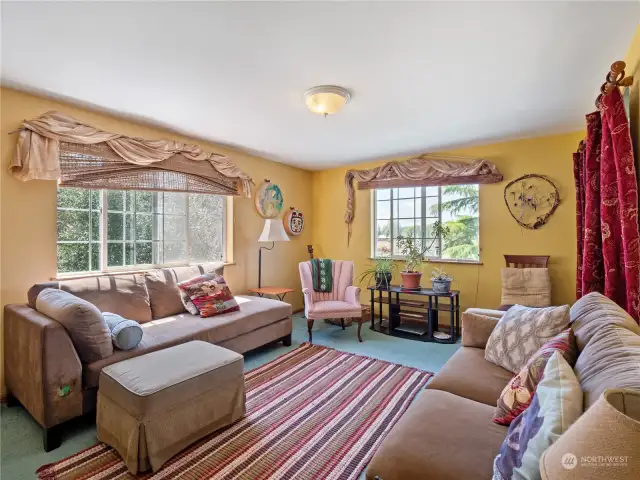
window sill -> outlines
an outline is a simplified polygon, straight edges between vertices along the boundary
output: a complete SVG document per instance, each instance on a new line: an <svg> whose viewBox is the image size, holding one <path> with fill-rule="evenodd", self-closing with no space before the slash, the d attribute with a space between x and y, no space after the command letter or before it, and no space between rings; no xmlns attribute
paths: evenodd
<svg viewBox="0 0 640 480"><path fill-rule="evenodd" d="M63 274L49 279L52 281L60 281L107 276L141 274L154 270L166 268L176 268L190 265L169 265L167 266L160 266L151 268L136 270L122 270L103 272L99 272ZM236 262L225 262L224 266L236 265Z"/></svg>
<svg viewBox="0 0 640 480"><path fill-rule="evenodd" d="M475 265L483 265L483 261L470 260L448 259L430 259L422 262L424 263L447 264ZM401 259L394 258L393 261L396 262L405 262L405 260ZM369 256L369 260L373 261L377 259L370 257Z"/></svg>

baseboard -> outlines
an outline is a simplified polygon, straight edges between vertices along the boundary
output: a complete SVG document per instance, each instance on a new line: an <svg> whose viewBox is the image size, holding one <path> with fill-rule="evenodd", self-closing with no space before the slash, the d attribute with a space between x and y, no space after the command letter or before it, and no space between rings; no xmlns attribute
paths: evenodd
<svg viewBox="0 0 640 480"><path fill-rule="evenodd" d="M304 308L298 308L300 309L293 310L292 314L295 314L299 313L304 312Z"/></svg>
<svg viewBox="0 0 640 480"><path fill-rule="evenodd" d="M5 405L8 403L9 398L9 394L2 394L0 397L0 404Z"/></svg>

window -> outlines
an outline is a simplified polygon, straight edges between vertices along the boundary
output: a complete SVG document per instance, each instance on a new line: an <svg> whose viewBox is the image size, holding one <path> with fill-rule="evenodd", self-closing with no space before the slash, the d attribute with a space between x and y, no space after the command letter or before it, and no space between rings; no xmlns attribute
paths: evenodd
<svg viewBox="0 0 640 480"><path fill-rule="evenodd" d="M57 203L57 264L59 273L105 271L144 266L197 263L206 261L225 260L225 197L217 195L193 194L170 192L97 190L78 188L58 188Z"/></svg>
<svg viewBox="0 0 640 480"><path fill-rule="evenodd" d="M420 246L427 249L425 255L429 258L471 260L479 260L479 190L477 184L465 185L379 189L373 191L373 219L374 223L372 244L373 256L389 255L401 258L396 241L399 236L410 236L415 238ZM434 224L439 221L448 229L448 233L444 238L434 235Z"/></svg>

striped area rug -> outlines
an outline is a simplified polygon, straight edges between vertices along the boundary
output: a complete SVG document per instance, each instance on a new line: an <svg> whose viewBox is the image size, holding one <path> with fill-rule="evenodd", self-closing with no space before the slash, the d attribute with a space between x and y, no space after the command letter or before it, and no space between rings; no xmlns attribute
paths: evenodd
<svg viewBox="0 0 640 480"><path fill-rule="evenodd" d="M247 401L247 415L232 426L211 435L191 446L168 462L160 471L135 477L129 474L117 453L105 444L99 444L58 462L41 467L37 472L41 480L179 479L183 480L210 479L336 479L345 480L356 479L370 460L380 443L430 377L431 373L306 343L298 348L263 366L246 373Z"/></svg>

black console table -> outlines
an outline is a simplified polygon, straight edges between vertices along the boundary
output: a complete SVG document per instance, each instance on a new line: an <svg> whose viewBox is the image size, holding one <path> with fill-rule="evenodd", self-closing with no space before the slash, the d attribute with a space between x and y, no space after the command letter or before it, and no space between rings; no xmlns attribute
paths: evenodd
<svg viewBox="0 0 640 480"><path fill-rule="evenodd" d="M447 293L437 293L430 289L425 288L413 290L391 285L387 288L369 287L371 304L371 330L395 336L423 341L443 343L455 343L460 335L460 318L459 291L454 290ZM439 312L449 312L449 332L439 332L438 327ZM383 307L386 303L389 307L389 315L387 319L383 319ZM423 300L407 299L407 295L427 297ZM378 307L378 314L376 318L376 303Z"/></svg>

